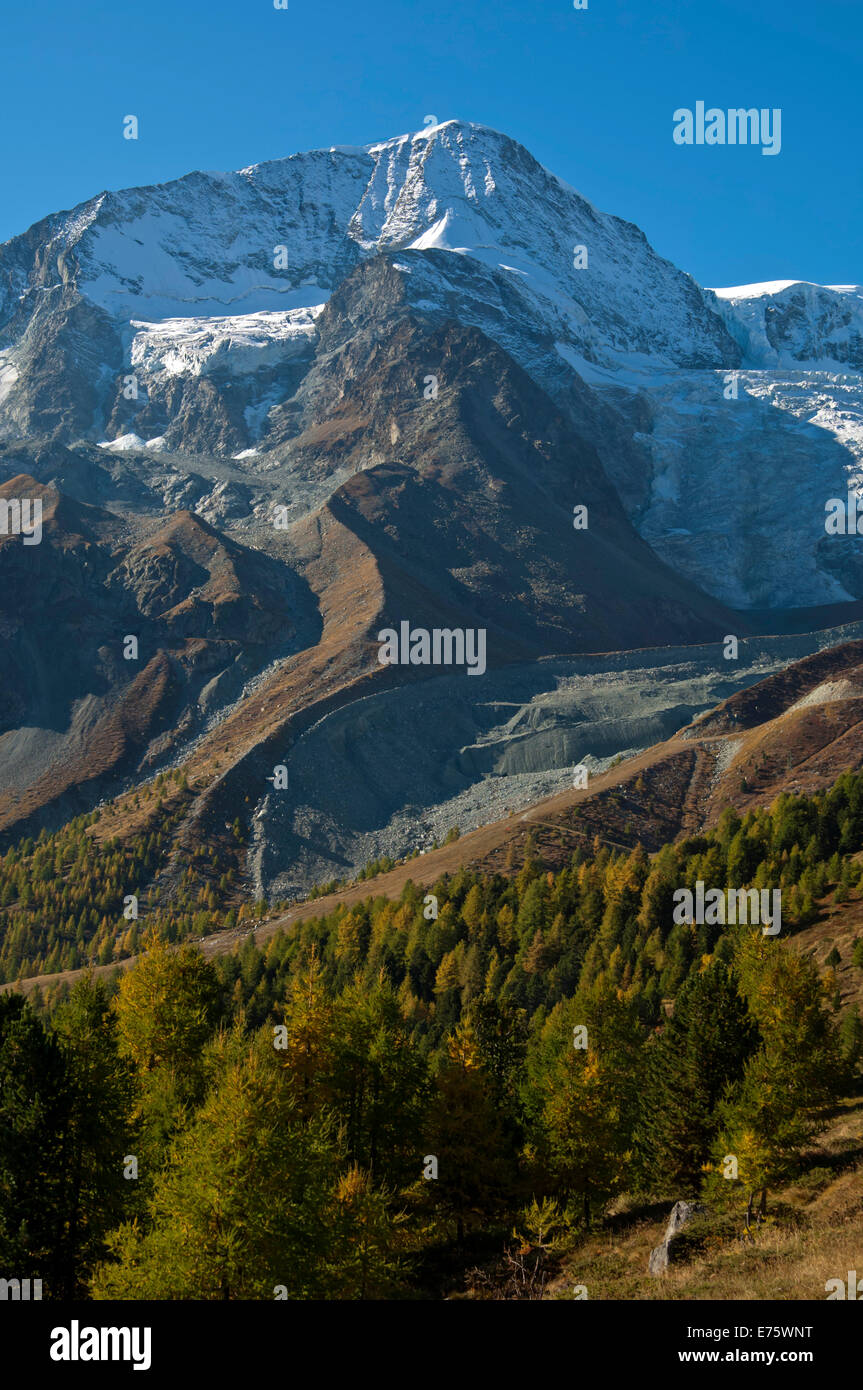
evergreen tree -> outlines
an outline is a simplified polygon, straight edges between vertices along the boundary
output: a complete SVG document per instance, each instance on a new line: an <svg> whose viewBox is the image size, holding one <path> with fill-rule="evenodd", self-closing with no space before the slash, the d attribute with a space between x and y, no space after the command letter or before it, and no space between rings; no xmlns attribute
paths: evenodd
<svg viewBox="0 0 863 1390"><path fill-rule="evenodd" d="M853 1080L863 1056L863 1021L860 1017L858 1006L854 1005L847 1011L840 1024L838 1037L840 1051L848 1073L849 1084L853 1084Z"/></svg>
<svg viewBox="0 0 863 1390"><path fill-rule="evenodd" d="M446 1221L455 1221L457 1238L462 1243L469 1227L497 1219L506 1208L516 1178L512 1165L507 1162L503 1127L477 1041L470 1027L461 1024L446 1045L446 1053L436 1076L436 1091L428 1115L426 1153L438 1159L438 1177L425 1183L423 1192L434 1208Z"/></svg>
<svg viewBox="0 0 863 1390"><path fill-rule="evenodd" d="M20 994L0 994L0 1267L6 1277L43 1278L46 1298L54 1295L61 1282L61 1265L57 1253L64 1190L63 1141L69 1110L69 1092L63 1055L56 1039L48 1034Z"/></svg>
<svg viewBox="0 0 863 1390"><path fill-rule="evenodd" d="M736 1157L739 1180L751 1196L792 1173L798 1153L823 1124L829 1105L835 1100L843 1074L836 1031L826 1006L825 985L812 961L759 934L746 934L740 940L735 955L735 972L760 1036L760 1046L747 1060L742 1078L734 1094L722 1106L722 1126L714 1152L720 1164L727 1154ZM711 1185L724 1192L718 1180Z"/></svg>
<svg viewBox="0 0 863 1390"><path fill-rule="evenodd" d="M266 1038L238 1062L232 1063L204 1102L194 1120L174 1144L167 1167L157 1179L146 1222L137 1219L118 1228L110 1243L113 1260L98 1267L91 1286L95 1298L148 1299L269 1299L281 1285L289 1298L326 1297L330 1293L337 1224L336 1191L340 1153L335 1129L324 1116L305 1122L299 1115L284 1072L276 1065Z"/></svg>
<svg viewBox="0 0 863 1390"><path fill-rule="evenodd" d="M398 1251L398 1228L404 1218L401 1213L392 1214L386 1192L375 1188L370 1174L354 1165L340 1178L335 1191L336 1214L334 1248L330 1259L328 1275L328 1297L339 1299L379 1299L398 1295L405 1268Z"/></svg>
<svg viewBox="0 0 863 1390"><path fill-rule="evenodd" d="M55 1261L59 1283L55 1293L61 1298L83 1297L87 1275L98 1257L103 1256L105 1232L118 1223L127 1204L135 1197L134 1183L124 1178L124 1160L131 1146L132 1075L130 1066L118 1053L116 1021L103 983L90 977L77 982L68 1001L58 1009L53 1022L66 1066L68 1098L60 1147L62 1189L58 1206L58 1227L55 1239Z"/></svg>
<svg viewBox="0 0 863 1390"><path fill-rule="evenodd" d="M639 1078L639 1063L642 1029L634 1002L602 976L591 987L581 989L575 999L555 1006L529 1053L528 1066L529 1107L533 1112L533 1138L526 1156L534 1172L534 1186L541 1191L550 1185L572 1207L574 1218L588 1224L606 1201L625 1184L628 1175Z"/></svg>
<svg viewBox="0 0 863 1390"><path fill-rule="evenodd" d="M647 1066L635 1141L640 1179L650 1187L684 1196L694 1196L701 1185L703 1166L710 1156L719 1123L718 1106L732 1084L740 1079L745 1062L757 1040L757 1033L732 976L724 964L713 961L685 982L659 1035L650 1042L646 1050Z"/></svg>
<svg viewBox="0 0 863 1390"><path fill-rule="evenodd" d="M141 1124L141 1149L145 1167L152 1172L163 1159L166 1148L186 1109L198 1103L204 1093L204 1048L216 1025L221 1009L219 982L215 970L191 944L174 949L162 943L150 941L148 950L122 978L114 1004L118 1025L118 1044L121 1055L131 1060L136 1074L137 1099L134 1119Z"/></svg>
<svg viewBox="0 0 863 1390"><path fill-rule="evenodd" d="M340 998L336 1011L336 1026L332 1070L332 1100L334 1111L344 1124L348 1154L351 1160L376 1178L398 1183L409 1182L415 1170L427 1093L427 1067L409 1034L393 987L384 981L370 992L357 983Z"/></svg>

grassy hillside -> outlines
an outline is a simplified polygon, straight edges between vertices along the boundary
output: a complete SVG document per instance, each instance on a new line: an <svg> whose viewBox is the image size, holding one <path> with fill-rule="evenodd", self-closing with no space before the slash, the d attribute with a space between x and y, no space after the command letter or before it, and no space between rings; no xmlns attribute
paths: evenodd
<svg viewBox="0 0 863 1390"><path fill-rule="evenodd" d="M817 1300L827 1298L827 1280L847 1277L848 1270L861 1270L863 1243L863 1094L841 1099L830 1114L823 1132L802 1155L798 1176L772 1193L767 1220L748 1239L742 1215L711 1214L698 1223L688 1255L659 1278L647 1274L650 1251L662 1241L669 1211L678 1194L647 1204L629 1196L616 1201L603 1228L558 1253L547 1286L546 1297L571 1299L575 1285L585 1284L590 1299L639 1300Z"/></svg>

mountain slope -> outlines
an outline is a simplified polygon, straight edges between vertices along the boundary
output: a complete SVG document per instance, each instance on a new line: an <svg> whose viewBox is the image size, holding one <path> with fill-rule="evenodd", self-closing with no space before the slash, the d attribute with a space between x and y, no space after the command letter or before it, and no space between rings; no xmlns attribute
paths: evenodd
<svg viewBox="0 0 863 1390"><path fill-rule="evenodd" d="M193 786L178 836L192 844L223 835L239 814L252 838L245 870L255 891L302 892L323 873L355 868L391 838L401 849L417 816L429 837L448 816L476 824L482 807L525 802L560 784L567 762L588 755L599 761L667 737L707 705L828 640L812 630L853 620L863 589L863 550L858 536L825 536L824 501L853 483L863 443L858 291L787 283L709 292L657 254L634 225L602 213L503 134L456 122L367 147L318 151L224 175L194 174L166 185L104 194L0 246L0 469L10 498L39 487L54 499L41 547L0 537L9 582L0 597L8 678L0 746L0 816L8 835L87 806L171 763L189 768ZM482 629L488 637L488 672L479 682L413 667L380 667L377 633L403 623ZM667 661L628 656L602 666L612 711L604 721L572 673L586 653L668 647ZM802 636L749 652L744 670L708 644L782 630ZM325 734L353 748L352 724L368 741L366 766L320 749ZM272 767L289 764L296 796L274 796ZM144 655L135 667L117 655L126 634L138 634ZM397 774L379 754L383 733L400 748ZM30 613L36 584L48 604L43 616ZM587 508L587 529L573 527L574 507Z"/></svg>
<svg viewBox="0 0 863 1390"><path fill-rule="evenodd" d="M42 500L43 536L40 544L26 547L18 536L0 536L0 586L4 598L0 650L4 676L0 723L0 830L23 824L50 808L49 823L90 805L103 790L116 790L119 775L142 774L192 731L223 687L235 688L275 651L290 650L298 601L295 577L274 559L244 549L186 510L147 528L147 534L116 540L116 519L105 510L76 501L20 475L0 486L0 499L25 495Z"/></svg>

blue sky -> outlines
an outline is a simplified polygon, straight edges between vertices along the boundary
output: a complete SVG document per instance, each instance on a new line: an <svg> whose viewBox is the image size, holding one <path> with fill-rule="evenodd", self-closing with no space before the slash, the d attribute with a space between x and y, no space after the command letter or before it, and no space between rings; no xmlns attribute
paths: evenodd
<svg viewBox="0 0 863 1390"><path fill-rule="evenodd" d="M518 138L538 159L600 206L640 225L657 249L708 286L793 277L828 283L862 282L863 173L860 89L863 2L855 0L590 0L577 12L569 0L290 0L286 12L267 0L148 0L142 5L107 5L104 0L45 0L6 8L0 61L3 101L3 166L0 241L42 217L106 189L163 181L194 169L229 169L315 147L366 143L422 127L426 114L484 122ZM681 147L672 142L673 112L699 100L710 106L782 108L782 151L765 157L757 147ZM122 139L122 119L129 113L140 118L138 142Z"/></svg>

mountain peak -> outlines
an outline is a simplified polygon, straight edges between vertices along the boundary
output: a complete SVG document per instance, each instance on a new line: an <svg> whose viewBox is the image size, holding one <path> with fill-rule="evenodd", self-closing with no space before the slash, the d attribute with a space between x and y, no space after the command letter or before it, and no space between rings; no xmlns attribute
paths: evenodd
<svg viewBox="0 0 863 1390"><path fill-rule="evenodd" d="M297 154L230 173L193 173L173 182L100 195L44 221L0 249L0 437L42 436L105 444L104 464L164 478L166 496L187 495L168 473L171 454L219 457L252 474L278 465L304 411L314 420L314 402L304 403L313 365L357 336L356 310L382 340L404 314L476 328L513 358L572 418L583 433L605 437L603 460L633 523L662 557L735 607L769 607L791 592L800 604L841 601L859 588L852 568L819 559L824 497L841 495L847 473L863 465L863 397L855 374L863 367L863 295L859 289L780 280L709 291L655 252L637 225L601 211L536 161L521 144L489 126L452 118L382 141ZM744 507L734 526L748 533L751 487L730 489L716 459L747 457L740 438L769 472L770 444L797 481L786 510L798 512L794 533L812 535L812 553L802 558L771 519L761 550L763 565L729 563L711 521L721 488L723 506ZM227 478L194 492L200 511L242 516L255 489ZM809 370L826 378L811 399L792 378ZM693 517L691 489L711 502ZM733 383L723 379L728 370L758 374ZM363 413L351 402L352 429ZM322 500L316 483L303 496ZM350 379L337 385L350 399ZM769 479L758 496L772 497Z"/></svg>
<svg viewBox="0 0 863 1390"><path fill-rule="evenodd" d="M217 318L306 311L322 304L359 262L383 251L449 252L471 260L484 287L499 304L518 301L516 312L540 317L544 336L578 360L611 365L632 352L667 362L730 362L734 352L715 310L690 278L659 257L634 225L601 212L539 164L519 143L485 125L450 119L414 133L361 147L313 151L223 174L192 173L172 182L101 195L48 220L48 236L38 227L0 248L0 328L53 311L52 294L72 292L110 321L134 361L136 332L141 326L194 321L198 329ZM441 282L428 292L442 304L450 290ZM577 257L588 255L589 270Z"/></svg>

